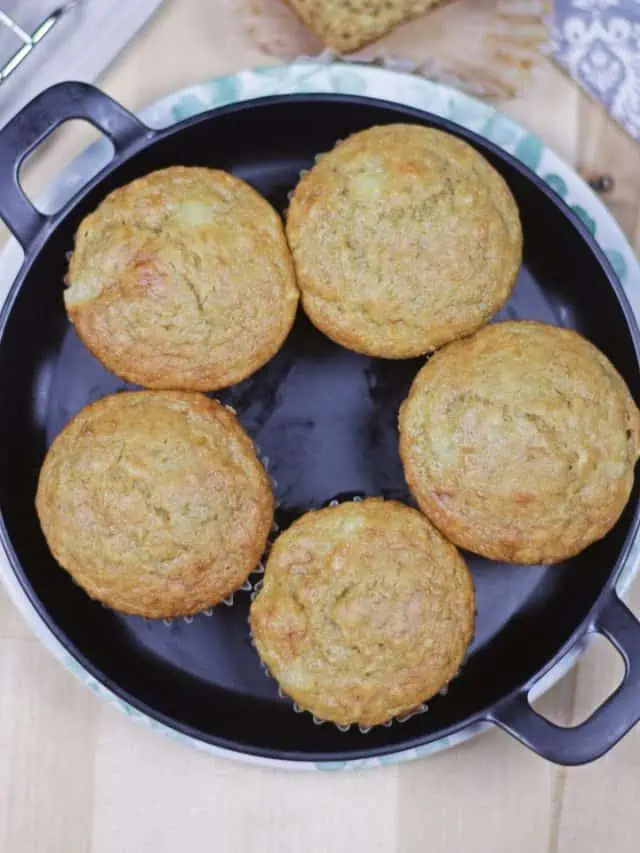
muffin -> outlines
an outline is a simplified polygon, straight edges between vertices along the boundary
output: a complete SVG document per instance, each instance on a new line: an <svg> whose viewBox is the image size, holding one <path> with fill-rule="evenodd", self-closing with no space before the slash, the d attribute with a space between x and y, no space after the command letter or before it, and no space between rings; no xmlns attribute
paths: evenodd
<svg viewBox="0 0 640 853"><path fill-rule="evenodd" d="M276 540L266 567L264 585L251 606L250 623L258 654L285 693L317 717L342 725L373 726L411 711L440 690L456 675L474 631L474 591L471 577L461 556L419 512L393 500L370 499L310 512L301 517Z"/></svg>
<svg viewBox="0 0 640 853"><path fill-rule="evenodd" d="M233 414L218 402L195 392L143 392L117 393L83 408L56 438L45 458L38 484L36 506L44 535L56 560L90 596L121 612L155 618L189 615L215 605L241 586L261 558L273 520L273 499L269 481L249 438Z"/></svg>
<svg viewBox="0 0 640 853"><path fill-rule="evenodd" d="M416 125L397 124L373 127L351 136L326 155L301 179L293 194L287 217L287 234L293 254L304 309L314 324L335 342L358 352L385 358L407 358L426 353L481 326L509 299L518 273L522 251L522 236L517 206L504 180L476 150L460 139L443 132Z"/></svg>
<svg viewBox="0 0 640 853"><path fill-rule="evenodd" d="M148 174L112 192L79 226L69 266L64 297L68 315L84 343L110 371L130 382L157 389L213 390L236 383L259 369L277 353L293 324L299 297L290 253L279 216L269 203L243 181L218 169L176 166Z"/></svg>
<svg viewBox="0 0 640 853"><path fill-rule="evenodd" d="M400 412L400 448L406 479L420 507L449 540L462 547L492 559L518 563L554 563L573 556L611 530L629 499L640 448L640 419L638 410L622 378L603 354L576 332L535 322L507 322L488 327L437 352L418 373Z"/></svg>
<svg viewBox="0 0 640 853"><path fill-rule="evenodd" d="M288 0L289 4L322 42L338 51L351 52L379 38L392 30L399 24L417 17L434 7L441 0L352 0L348 4L341 0Z"/></svg>

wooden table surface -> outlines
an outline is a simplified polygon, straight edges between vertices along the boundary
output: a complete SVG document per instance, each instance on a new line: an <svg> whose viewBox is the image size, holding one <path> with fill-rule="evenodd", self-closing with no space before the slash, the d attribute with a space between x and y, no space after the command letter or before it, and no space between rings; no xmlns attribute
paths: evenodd
<svg viewBox="0 0 640 853"><path fill-rule="evenodd" d="M583 768L565 769L548 764L500 732L492 732L451 751L407 765L357 773L294 773L256 768L208 756L149 731L98 700L42 648L0 590L0 853L174 853L178 850L214 850L226 853L294 853L373 853L603 853L637 853L640 842L640 725L604 759ZM247 39L237 13L237 0L171 0L103 77L101 85L133 110L176 88L268 60ZM630 239L640 248L640 149L593 103L549 63L523 96L504 107L588 176L605 172L615 177L615 189L607 199ZM538 703L553 720L566 724L580 721L614 687L623 667L604 640L591 649L576 669ZM87 137L75 126L63 131L30 171L28 186L36 189L82 146ZM640 614L639 582L628 599Z"/></svg>

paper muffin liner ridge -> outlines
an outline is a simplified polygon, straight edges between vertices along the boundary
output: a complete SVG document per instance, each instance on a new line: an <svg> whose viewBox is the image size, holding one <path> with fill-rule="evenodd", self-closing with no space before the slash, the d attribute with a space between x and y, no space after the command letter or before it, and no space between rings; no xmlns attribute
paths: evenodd
<svg viewBox="0 0 640 853"><path fill-rule="evenodd" d="M265 563L273 543L279 532L280 528L275 517L268 537L264 552L259 563L249 574L246 580L228 596L216 604L198 613L187 616L154 620L142 616L145 622L159 622L170 628L177 622L189 625L197 618L202 616L208 618L212 618L214 609L221 606L232 607L236 603L239 592L248 592L252 594L255 587L252 577L263 575ZM271 482L274 499L274 511L278 511L279 503L275 496L278 483L270 471L270 458L264 454L258 446L254 444L256 454L260 460ZM235 409L227 405L226 407L236 415Z"/></svg>
<svg viewBox="0 0 640 853"><path fill-rule="evenodd" d="M460 668L450 681L440 689L438 693L406 713L375 726L362 726L355 723L347 725L338 724L320 718L303 708L282 690L276 678L272 675L267 666L259 655L255 645L249 617L247 621L250 642L258 657L259 664L266 677L276 682L278 696L291 704L294 714L308 714L316 726L329 725L344 733L354 729L365 735L376 728L389 728L393 725L402 724L417 716L427 713L430 707L429 703L440 697L446 696L452 681L459 677L466 659L466 655ZM333 498L325 503L321 508L334 507L346 502L362 502L367 496L363 493ZM261 577L253 585L250 595L252 603L260 591L265 579ZM262 573L264 573L266 560L268 556L268 551L262 563ZM270 541L269 550L272 544Z"/></svg>

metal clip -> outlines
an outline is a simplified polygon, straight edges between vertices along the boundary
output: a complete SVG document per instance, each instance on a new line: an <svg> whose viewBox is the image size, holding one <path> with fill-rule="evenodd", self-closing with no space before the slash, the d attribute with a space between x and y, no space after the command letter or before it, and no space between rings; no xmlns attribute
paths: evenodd
<svg viewBox="0 0 640 853"><path fill-rule="evenodd" d="M22 45L0 69L0 85L4 82L22 63L33 50L51 31L66 13L83 2L83 0L69 0L71 1L54 9L47 18L38 25L33 32L28 33L4 12L0 9L0 24L6 27L20 39Z"/></svg>

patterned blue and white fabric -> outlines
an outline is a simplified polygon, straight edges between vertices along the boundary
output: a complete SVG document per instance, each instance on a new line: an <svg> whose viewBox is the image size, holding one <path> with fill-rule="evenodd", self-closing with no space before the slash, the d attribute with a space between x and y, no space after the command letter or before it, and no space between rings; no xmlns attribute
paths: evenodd
<svg viewBox="0 0 640 853"><path fill-rule="evenodd" d="M553 49L557 59L591 94L604 103L613 116L636 138L640 140L640 0L555 0L553 23Z"/></svg>

